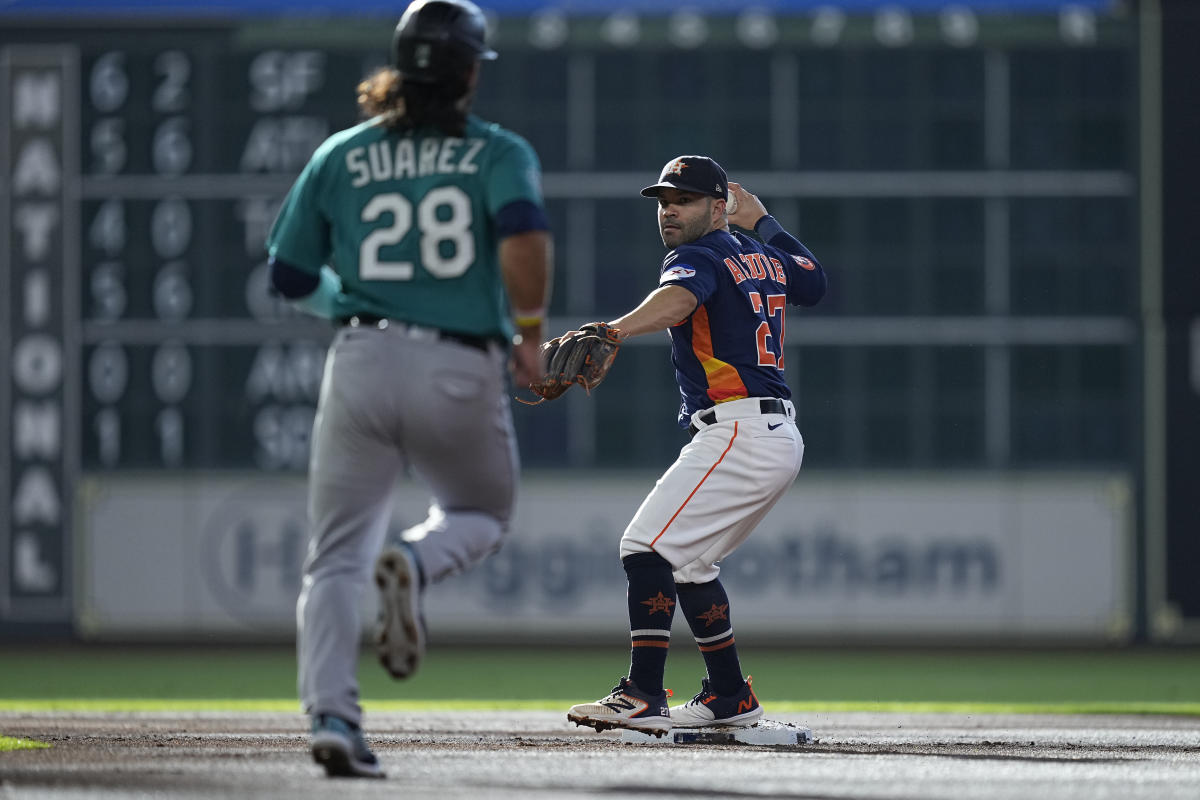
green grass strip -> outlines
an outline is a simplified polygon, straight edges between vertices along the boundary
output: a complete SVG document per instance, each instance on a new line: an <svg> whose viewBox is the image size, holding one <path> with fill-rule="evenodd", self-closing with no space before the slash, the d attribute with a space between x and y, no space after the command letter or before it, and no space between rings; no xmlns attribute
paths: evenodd
<svg viewBox="0 0 1200 800"><path fill-rule="evenodd" d="M756 691L767 709L804 713L826 710L1090 713L1200 714L1200 648L1008 650L952 649L777 649L746 646L742 655L742 670L753 675ZM0 660L0 710L201 711L257 710L298 713L295 649L291 648L76 646L6 648ZM416 677L392 682L367 651L359 661L360 694L368 710L490 709L562 710L569 705L602 697L628 669L629 646L618 643L603 648L432 648ZM675 689L675 702L683 702L698 690L705 666L694 648L685 644L672 649L664 685Z"/></svg>
<svg viewBox="0 0 1200 800"><path fill-rule="evenodd" d="M768 711L793 714L836 712L952 713L967 714L1069 714L1200 715L1200 703L1128 702L1042 703L954 702L805 702L783 701L766 703ZM257 699L158 700L137 698L108 698L104 699L44 699L0 700L0 712L39 712L52 711L108 713L155 712L185 713L206 712L252 712L301 713L295 700ZM564 711L579 698L487 701L474 699L400 700L366 701L363 707L369 712L504 711Z"/></svg>
<svg viewBox="0 0 1200 800"><path fill-rule="evenodd" d="M6 752L19 750L40 749L45 749L52 746L47 743L29 739L11 737L0 735L0 752Z"/></svg>

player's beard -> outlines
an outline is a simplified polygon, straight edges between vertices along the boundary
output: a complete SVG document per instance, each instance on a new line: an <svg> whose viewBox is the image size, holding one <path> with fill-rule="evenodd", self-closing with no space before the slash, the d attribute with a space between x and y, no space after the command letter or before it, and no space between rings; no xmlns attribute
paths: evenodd
<svg viewBox="0 0 1200 800"><path fill-rule="evenodd" d="M707 200L706 205L706 213L690 221L683 221L678 218L667 220L659 217L660 235L666 247L673 249L683 244L689 243L705 235L711 231L711 208L712 200ZM668 230L666 226L668 223L679 226Z"/></svg>

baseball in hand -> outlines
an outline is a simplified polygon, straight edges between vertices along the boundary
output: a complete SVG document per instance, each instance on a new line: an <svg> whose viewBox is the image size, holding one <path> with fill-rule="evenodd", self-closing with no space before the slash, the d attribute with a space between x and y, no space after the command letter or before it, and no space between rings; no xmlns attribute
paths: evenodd
<svg viewBox="0 0 1200 800"><path fill-rule="evenodd" d="M736 193L730 188L727 192L727 199L726 213L731 216L736 212L738 204Z"/></svg>

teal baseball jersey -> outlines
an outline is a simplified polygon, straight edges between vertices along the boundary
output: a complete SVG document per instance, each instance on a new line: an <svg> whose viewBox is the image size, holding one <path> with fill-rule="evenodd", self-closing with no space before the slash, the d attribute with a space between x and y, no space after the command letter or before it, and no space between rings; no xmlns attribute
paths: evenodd
<svg viewBox="0 0 1200 800"><path fill-rule="evenodd" d="M525 200L543 207L540 168L535 152L521 136L471 115L463 138L446 136L433 128L404 133L389 130L376 118L333 135L317 149L285 199L266 243L272 257L315 274L326 264L340 276L344 292L337 300L337 317L367 314L456 332L509 339L513 332L498 259L495 215L510 202Z"/></svg>

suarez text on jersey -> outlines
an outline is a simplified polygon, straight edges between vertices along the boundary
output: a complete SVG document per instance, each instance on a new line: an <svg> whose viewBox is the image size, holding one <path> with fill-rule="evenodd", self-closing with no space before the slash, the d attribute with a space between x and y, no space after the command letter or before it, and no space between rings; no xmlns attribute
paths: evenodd
<svg viewBox="0 0 1200 800"><path fill-rule="evenodd" d="M346 167L353 177L351 187L360 188L371 182L421 177L438 174L475 174L479 168L474 160L486 143L485 139L427 138L416 142L412 137L404 137L395 142L386 139L348 150L345 156Z"/></svg>

